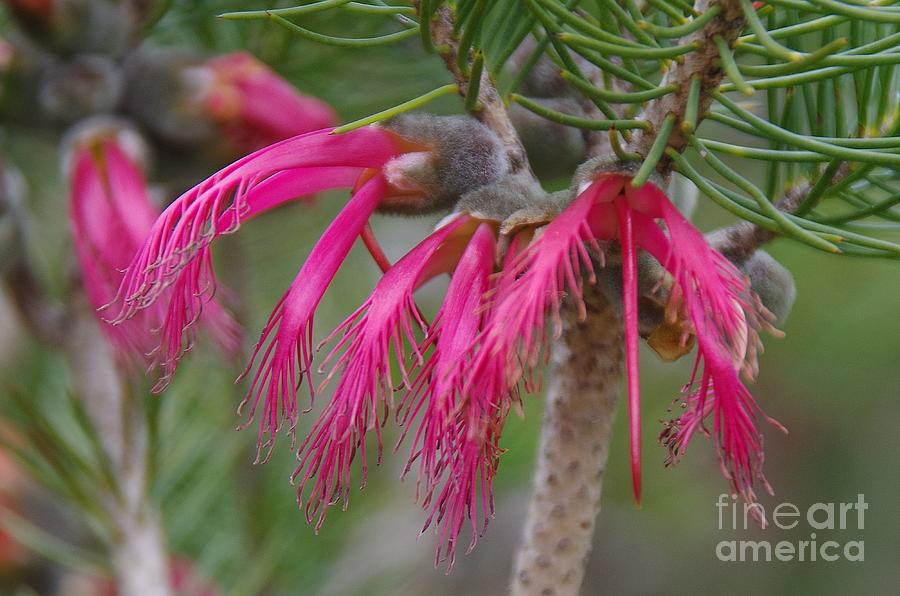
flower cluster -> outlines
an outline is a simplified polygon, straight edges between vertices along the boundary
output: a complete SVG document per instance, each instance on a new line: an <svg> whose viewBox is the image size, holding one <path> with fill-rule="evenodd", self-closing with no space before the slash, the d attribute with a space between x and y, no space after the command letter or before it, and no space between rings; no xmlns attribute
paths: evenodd
<svg viewBox="0 0 900 596"><path fill-rule="evenodd" d="M491 132L471 118L415 118L384 126L370 126L337 136L326 129L282 141L241 159L184 194L164 211L128 268L118 293L116 321L121 323L162 302L167 310L162 336L180 334L188 344L195 330L183 324L201 317L215 286L210 250L214 240L237 230L243 221L293 199L336 187L351 189L351 199L324 232L266 324L245 373L251 381L243 406L250 418L260 417L259 458L268 457L277 431L296 432L298 388L305 380L311 396L334 380L334 393L298 449L298 500L318 529L329 505L348 501L354 462L358 457L364 484L368 467L367 440L373 434L379 460L382 454L382 429L393 412L413 444L406 469L417 465L417 496L430 512L425 527L436 525L445 549L437 552L452 565L458 535L468 519L474 544L493 512L492 485L501 452L499 440L505 418L542 363L549 334L561 332L560 311L565 301L583 309L582 288L603 273L604 254L620 250L635 494L640 492L638 349L638 251L647 251L666 271L656 290L665 296L667 321L682 330L678 341L685 347L696 336L697 358L694 375L685 390L686 411L663 432L673 460L681 455L698 430L712 436L732 488L752 499L754 481L762 476L762 439L755 423L761 412L739 377L754 370L759 341L756 332L768 319L743 274L711 247L654 183L633 188L627 171L593 171L550 223L510 228L497 218L463 208L466 196L506 182L512 175L505 160L495 157ZM326 375L318 388L313 380L313 319L323 296L356 239L361 236L383 264L367 224L374 211L433 211L447 205L433 196L450 194L457 198L457 206L432 233L387 270L366 301L318 346L334 343L318 370ZM434 277L452 275L441 306L430 322L414 302L415 291ZM452 177L453 163L471 163L472 178ZM181 351L169 349L167 367L172 370ZM480 139L475 145L458 143L461 138ZM401 401L393 403L397 386L403 388ZM440 130L456 130L450 143ZM480 151L492 159L472 159Z"/></svg>

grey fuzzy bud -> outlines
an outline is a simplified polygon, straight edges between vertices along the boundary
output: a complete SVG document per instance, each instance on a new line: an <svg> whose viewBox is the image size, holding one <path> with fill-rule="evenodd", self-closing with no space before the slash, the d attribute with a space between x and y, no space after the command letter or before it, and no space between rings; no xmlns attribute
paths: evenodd
<svg viewBox="0 0 900 596"><path fill-rule="evenodd" d="M752 289L759 297L762 303L775 317L775 324L779 325L785 321L791 310L796 297L796 288L794 280L790 272L767 253L762 250L756 250L749 257L742 261L736 263L729 252L723 252L723 248L729 245L731 228L722 228L706 234L706 240L712 247L721 252L735 264L750 280Z"/></svg>
<svg viewBox="0 0 900 596"><path fill-rule="evenodd" d="M796 288L794 280L790 272L767 253L757 249L741 268L749 277L753 291L758 295L762 303L774 316L776 326L784 323L791 311L796 297Z"/></svg>
<svg viewBox="0 0 900 596"><path fill-rule="evenodd" d="M560 98L569 97L576 98L580 96L561 76L560 66L553 62L543 51L540 56L532 65L517 90L524 95L537 98ZM538 49L535 39L529 36L520 45L513 54L507 64L507 68L512 74L517 75L526 67ZM599 68L581 56L573 53L572 58L578 67L580 74L589 80L599 79L601 72Z"/></svg>
<svg viewBox="0 0 900 596"><path fill-rule="evenodd" d="M124 85L124 79L118 66L111 58L100 55L81 55L70 61L55 64L44 73L40 83L39 100L41 109L51 118L65 122L71 122L92 114L113 111L121 101Z"/></svg>
<svg viewBox="0 0 900 596"><path fill-rule="evenodd" d="M600 174L613 172L632 177L640 166L640 162L624 162L613 156L602 155L590 159L583 163L575 172L572 179L571 189L576 196L592 183ZM650 176L650 181L659 186L662 182L659 175L655 172Z"/></svg>
<svg viewBox="0 0 900 596"><path fill-rule="evenodd" d="M422 152L408 153L387 163L384 172L390 184L408 194L389 198L382 203L381 211L410 214L418 214L450 209L464 194L502 179L509 170L508 158L499 138L483 124L468 116L437 116L416 113L399 116L387 122L384 126L411 143L422 147Z"/></svg>
<svg viewBox="0 0 900 596"><path fill-rule="evenodd" d="M514 103L509 110L509 114L524 146L530 163L536 174L542 178L568 178L577 167L586 159L587 145L584 134L580 130L548 120ZM533 99L538 103L556 111L575 116L584 116L584 112L578 102L569 98L555 98L553 99Z"/></svg>
<svg viewBox="0 0 900 596"><path fill-rule="evenodd" d="M522 94L539 98L554 98L563 97L571 93L571 88L560 75L560 68L543 53L533 65L521 84L519 90ZM523 69L536 49L536 42L529 36L514 52L509 63L509 69L516 74Z"/></svg>
<svg viewBox="0 0 900 596"><path fill-rule="evenodd" d="M664 308L667 295L661 283L667 273L659 262L646 252L640 251L637 258L638 300L639 330L642 336L647 337L656 328L663 324L665 317ZM622 268L618 254L609 254L605 268L598 268L598 286L616 311L621 317L623 306L624 290L622 276Z"/></svg>

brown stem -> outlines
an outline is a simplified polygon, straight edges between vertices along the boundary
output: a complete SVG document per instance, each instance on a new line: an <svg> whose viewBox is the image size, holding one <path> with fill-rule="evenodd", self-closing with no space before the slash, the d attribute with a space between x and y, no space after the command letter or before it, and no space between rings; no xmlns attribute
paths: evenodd
<svg viewBox="0 0 900 596"><path fill-rule="evenodd" d="M522 540L516 556L510 590L514 596L576 596L579 592L587 559L590 554L620 382L623 358L621 321L595 285L585 290L586 318L579 321L577 310L570 304L564 310L564 333L552 349L551 380L548 388L537 463L533 479L533 489Z"/></svg>
<svg viewBox="0 0 900 596"><path fill-rule="evenodd" d="M742 221L724 229L725 241L716 247L724 256L737 265L741 265L760 247L777 237L777 233L760 227L747 221ZM813 182L806 181L789 188L785 193L783 197L776 202L776 206L784 212L791 213L796 210L813 188ZM837 171L829 183L833 185L838 183L851 173L851 167L845 163Z"/></svg>
<svg viewBox="0 0 900 596"><path fill-rule="evenodd" d="M697 44L699 49L686 55L682 62L675 62L662 79L660 86L675 85L678 90L648 103L638 118L651 124L649 131L636 131L626 150L646 156L656 137L656 133L669 113L675 115L675 123L668 141L669 146L680 152L686 147L688 140L681 127L684 118L690 84L694 75L700 75L700 103L697 117L701 119L712 101L711 92L717 89L725 74L719 64L719 54L713 39L719 34L731 48L745 25L745 20L738 0L698 0L694 6L697 14L703 14L716 5L720 7L720 13L701 29L678 40L678 45ZM671 167L671 161L664 157L657 168L665 175Z"/></svg>
<svg viewBox="0 0 900 596"><path fill-rule="evenodd" d="M168 556L158 515L148 498L149 490L147 472L148 430L140 396L130 394L117 366L109 345L77 288L71 293L77 297L64 304L52 300L43 290L28 262L26 240L29 229L29 215L17 197L5 196L0 187L0 215L11 219L12 234L6 239L11 258L4 265L3 277L10 289L11 296L25 326L40 340L63 353L68 363L74 392L83 403L86 412L99 437L112 465L118 490L101 495L102 504L113 523L112 563L122 596L169 596L171 592L168 580Z"/></svg>
<svg viewBox="0 0 900 596"><path fill-rule="evenodd" d="M537 466L533 481L534 491L526 520L523 540L516 557L510 592L516 596L575 596L579 593L586 562L590 552L608 452L611 429L621 377L623 354L622 322L595 286L585 293L588 317L580 322L573 310L566 311L564 334L553 347L551 381L548 391ZM681 152L688 142L681 129L688 90L695 73L701 76L701 115L711 103L710 92L718 87L724 74L718 63L718 53L712 38L719 34L731 46L745 23L737 0L698 0L695 6L700 15L718 3L722 12L701 30L683 39L679 43L696 43L699 48L669 70L661 84L678 86L679 91L650 102L639 116L651 124L650 131L635 133L624 150L646 155L655 138L655 134L668 114L676 114L675 130L668 143ZM591 148L592 155L613 158L612 148L605 139L597 138ZM659 168L662 174L667 174L672 164L664 161Z"/></svg>

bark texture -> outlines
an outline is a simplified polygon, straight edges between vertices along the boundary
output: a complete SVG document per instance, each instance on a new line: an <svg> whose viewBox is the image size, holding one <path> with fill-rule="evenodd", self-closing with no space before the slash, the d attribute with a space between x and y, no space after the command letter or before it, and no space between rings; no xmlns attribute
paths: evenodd
<svg viewBox="0 0 900 596"><path fill-rule="evenodd" d="M650 131L636 131L627 149L646 157L665 118L670 114L675 115L675 123L667 145L681 153L687 145L688 140L681 127L684 117L691 80L696 75L700 75L700 101L698 117L702 118L712 102L711 92L718 88L725 74L719 63L719 52L713 40L717 36L721 36L729 47L733 46L744 26L745 22L742 10L737 0L699 0L693 4L697 14L702 14L719 5L721 12L701 29L677 41L677 45L696 44L697 51L686 54L681 62L677 62L668 70L660 84L661 86L676 85L678 91L650 101L638 117L650 123ZM657 167L662 174L667 174L671 164L665 156Z"/></svg>
<svg viewBox="0 0 900 596"><path fill-rule="evenodd" d="M563 315L564 327L563 336L552 347L551 370L532 494L522 541L515 560L510 592L515 596L570 596L579 594L586 562L591 550L595 521L597 517L623 363L621 320L596 286L585 287L586 319L580 322L575 306L566 305Z"/></svg>

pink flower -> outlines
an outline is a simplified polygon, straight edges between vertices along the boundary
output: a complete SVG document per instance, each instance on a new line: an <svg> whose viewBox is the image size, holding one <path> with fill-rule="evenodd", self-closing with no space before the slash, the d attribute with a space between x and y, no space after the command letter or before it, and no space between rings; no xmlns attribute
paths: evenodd
<svg viewBox="0 0 900 596"><path fill-rule="evenodd" d="M671 273L673 280L669 301L669 318L686 322L691 333L697 336L698 352L694 377L687 386L686 412L662 433L670 449L669 463L681 456L697 428L713 436L723 469L734 490L753 500L753 480L762 478L762 438L755 424L761 411L738 376L741 369L749 375L755 372L755 357L759 343L755 329L766 324L760 317L761 308L746 281L732 264L705 243L703 236L684 218L661 191L651 183L633 190L629 177L619 174L601 174L552 222L540 231L538 236L503 275L509 280L507 290L498 298L494 310L499 324L487 329L474 365L473 386L502 383L513 386L537 363L544 337L544 313L549 311L557 321L553 328L560 330L557 314L561 300L568 293L581 308L581 279L594 279L594 257L603 262L599 241L618 240L621 245L624 295L623 310L625 328L631 460L635 498L640 502L640 395L638 379L637 250L645 249ZM706 431L704 421L712 417L713 432Z"/></svg>
<svg viewBox="0 0 900 596"><path fill-rule="evenodd" d="M406 387L410 385L405 344L412 345L413 367L424 360L423 351L417 347L416 328L426 329L427 325L419 313L412 296L417 288L435 276L452 270L472 230L467 217L461 216L446 224L419 244L387 271L366 302L332 333L326 341L343 334L324 361L322 367L334 364L324 383L340 371L340 377L334 395L298 451L300 463L294 477L302 476L298 488L298 500L302 501L306 483L315 475L315 480L307 506L307 518L319 513L319 526L324 518L324 506L340 498L346 504L348 498L350 466L357 451L362 458L362 485L366 482L367 466L365 444L367 431L375 430L380 462L382 449L380 430L393 403L392 352L399 367L400 379Z"/></svg>
<svg viewBox="0 0 900 596"><path fill-rule="evenodd" d="M104 307L115 297L121 278L121 272L141 246L159 214L149 197L142 173L123 149L113 134L101 135L80 142L76 147L71 168L70 214L75 248L87 297L101 321ZM163 356L171 348L170 338L164 337L160 344L149 331L158 330L163 323L165 314L161 304L141 312L138 320L122 326L101 325L122 362L152 360L160 355L156 345L161 346ZM238 348L237 328L224 309L217 302L212 302L206 312L203 321L207 330L225 351L232 353Z"/></svg>
<svg viewBox="0 0 900 596"><path fill-rule="evenodd" d="M336 115L330 106L321 100L301 93L267 66L246 52L237 52L216 57L206 63L208 79L202 89L200 99L207 115L215 121L232 144L243 151L252 151L293 136L326 128L336 124Z"/></svg>

